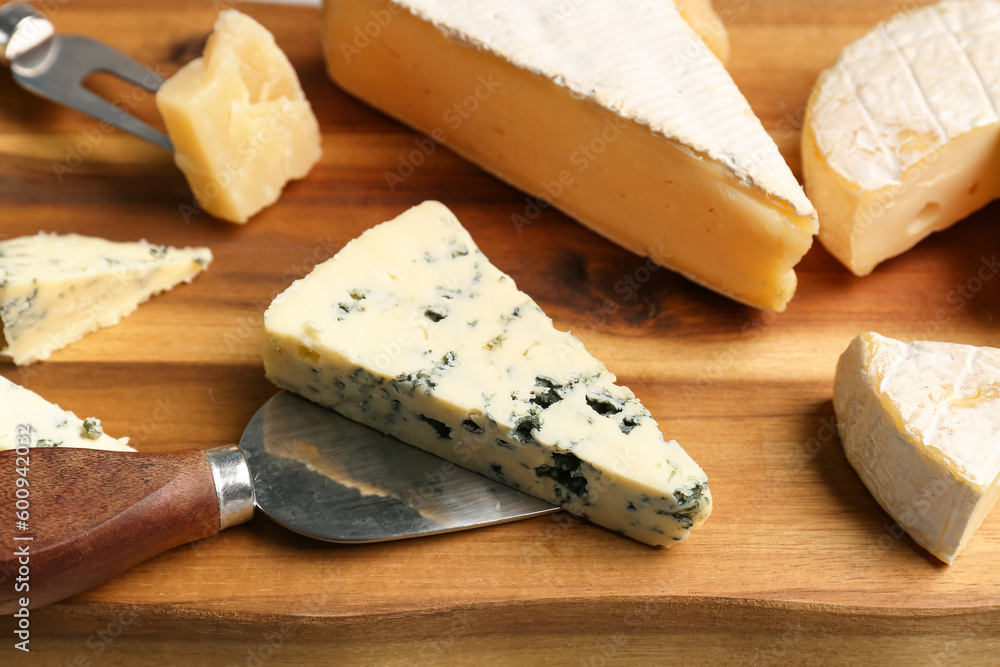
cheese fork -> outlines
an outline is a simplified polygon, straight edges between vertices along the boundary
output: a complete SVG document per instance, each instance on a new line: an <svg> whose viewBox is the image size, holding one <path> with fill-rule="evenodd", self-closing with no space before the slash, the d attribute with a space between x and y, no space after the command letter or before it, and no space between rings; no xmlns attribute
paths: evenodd
<svg viewBox="0 0 1000 667"><path fill-rule="evenodd" d="M52 23L28 4L13 2L0 6L0 61L8 65L16 82L24 88L38 95L78 110L172 151L174 146L168 137L115 105L85 88L81 82L96 71L108 73L151 92L157 91L164 79L141 64L100 42L83 36L56 34Z"/></svg>
<svg viewBox="0 0 1000 667"><path fill-rule="evenodd" d="M548 514L560 509L387 436L291 393L281 391L260 408L245 429L239 445L158 454L52 447L0 451L0 505L8 522L0 528L0 614L9 614L22 607L36 608L89 589L158 554L185 543L203 539L250 520L256 509L287 529L321 540L346 543L375 542L450 532ZM12 578L22 565L27 557L30 571L30 593L16 593Z"/></svg>

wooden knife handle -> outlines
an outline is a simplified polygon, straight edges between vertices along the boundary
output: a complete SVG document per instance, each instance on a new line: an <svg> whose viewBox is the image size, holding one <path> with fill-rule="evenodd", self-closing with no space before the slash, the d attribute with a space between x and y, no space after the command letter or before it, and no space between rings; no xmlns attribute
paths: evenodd
<svg viewBox="0 0 1000 667"><path fill-rule="evenodd" d="M220 531L220 504L212 467L204 451L191 450L162 454L148 454L72 448L32 448L26 456L18 456L16 450L0 451L0 614L10 614L22 607L21 598L27 598L29 608L36 608L91 588L152 557L184 543L214 535Z"/></svg>

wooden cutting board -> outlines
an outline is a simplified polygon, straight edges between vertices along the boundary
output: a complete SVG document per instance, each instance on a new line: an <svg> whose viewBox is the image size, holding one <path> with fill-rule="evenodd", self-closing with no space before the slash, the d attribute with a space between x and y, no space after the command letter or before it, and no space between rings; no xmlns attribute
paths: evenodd
<svg viewBox="0 0 1000 667"><path fill-rule="evenodd" d="M800 265L800 290L786 313L775 316L735 304L664 270L646 275L643 261L551 210L519 235L509 217L523 209L525 196L440 148L394 192L382 176L415 148L418 135L339 91L325 76L315 9L236 4L272 30L298 71L324 132L324 157L307 179L289 186L280 202L243 227L183 213L192 198L166 152L119 132L102 134L94 120L26 94L0 73L0 234L10 237L46 230L212 247L217 260L202 277L148 303L119 325L99 332L29 368L0 363L0 373L81 415L102 417L107 432L150 452L231 443L274 389L263 377L259 348L263 311L275 294L369 227L431 197L450 205L488 256L565 329L572 329L708 472L715 499L714 515L687 542L669 551L651 548L563 514L466 533L376 545L336 546L303 539L261 519L203 542L178 548L88 592L31 614L31 656L47 664L539 664L559 665L792 663L973 664L988 661L1000 644L1000 515L988 520L954 566L944 566L914 544L877 505L848 465L835 434L831 397L835 361L855 334L866 329L905 339L929 338L1000 347L1000 281L989 267L1000 249L1000 207L992 206L861 279L854 278L817 245ZM799 130L811 84L842 47L902 7L892 0L715 0L732 36L734 77L796 171ZM199 53L219 7L230 3L73 0L48 4L58 30L93 35L167 74ZM149 97L100 79L95 85L153 124L161 125ZM16 657L9 618L0 620L0 662ZM614 286L629 275L642 284L628 300Z"/></svg>

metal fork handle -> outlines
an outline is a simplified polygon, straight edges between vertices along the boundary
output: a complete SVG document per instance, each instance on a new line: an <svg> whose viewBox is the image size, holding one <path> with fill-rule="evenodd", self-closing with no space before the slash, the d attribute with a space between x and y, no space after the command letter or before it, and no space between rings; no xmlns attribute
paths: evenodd
<svg viewBox="0 0 1000 667"><path fill-rule="evenodd" d="M7 64L16 57L44 43L54 35L54 25L42 14L29 5L22 3L14 2L0 6L0 62Z"/></svg>

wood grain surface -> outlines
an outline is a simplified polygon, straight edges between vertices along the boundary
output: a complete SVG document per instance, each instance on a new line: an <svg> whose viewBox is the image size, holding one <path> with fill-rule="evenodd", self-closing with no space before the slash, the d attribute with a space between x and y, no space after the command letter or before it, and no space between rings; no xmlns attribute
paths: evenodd
<svg viewBox="0 0 1000 667"><path fill-rule="evenodd" d="M715 500L713 516L688 541L669 551L651 548L563 514L459 534L374 545L329 546L292 534L262 518L148 561L97 588L31 614L31 655L13 651L12 618L0 619L0 661L46 664L541 664L561 665L664 664L989 664L1000 647L1000 515L989 518L954 566L944 566L914 544L875 503L847 462L836 436L831 401L835 360L857 333L866 329L905 339L936 339L1000 347L1000 281L992 267L1000 247L1000 209L995 204L858 280L816 245L801 264L799 294L780 317L740 306L664 270L644 274L645 263L550 209L518 234L510 216L523 212L526 197L440 147L393 192L383 176L416 147L418 135L340 92L325 76L315 9L238 4L272 31L298 71L324 132L324 156L306 180L292 184L278 203L244 227L182 214L192 198L166 152L119 132L102 134L94 120L29 95L0 72L0 234L10 237L47 230L211 247L217 259L197 281L155 298L117 326L97 332L30 368L0 364L0 373L82 416L98 416L113 437L128 435L141 452L160 452L235 443L252 414L275 390L263 377L260 355L262 312L274 295L367 228L431 197L451 206L487 255L550 314L559 328L574 331L708 472ZM898 10L921 3L883 0L715 0L733 39L730 71L798 174L798 134L811 84L843 47ZM49 1L56 29L98 37L167 75L199 52L221 2L138 3L131 0ZM160 127L151 99L102 79L94 84ZM628 275L641 284L628 299L614 287Z"/></svg>

